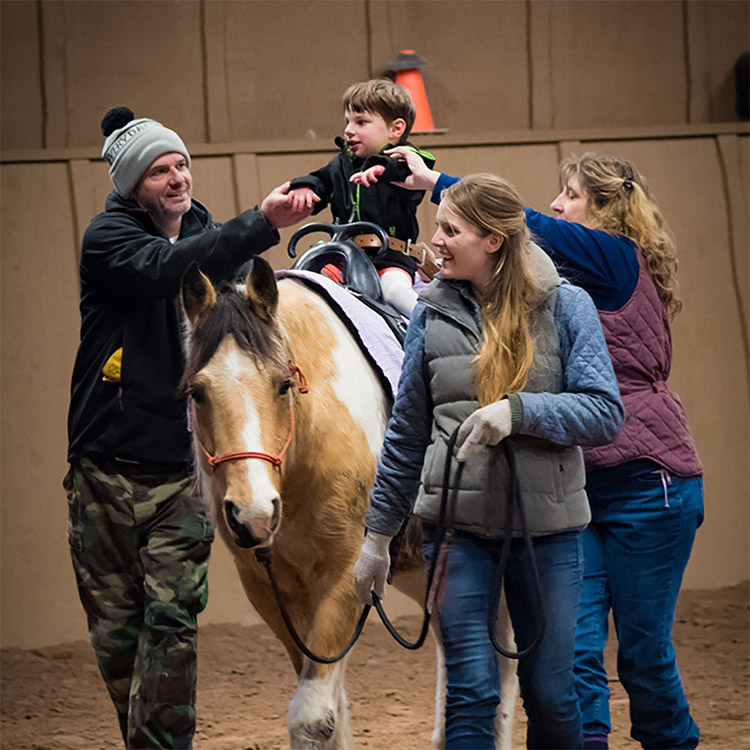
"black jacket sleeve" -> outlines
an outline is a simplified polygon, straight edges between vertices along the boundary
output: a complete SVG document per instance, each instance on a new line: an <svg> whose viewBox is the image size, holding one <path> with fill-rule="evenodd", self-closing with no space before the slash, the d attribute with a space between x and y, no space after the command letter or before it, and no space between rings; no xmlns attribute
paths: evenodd
<svg viewBox="0 0 750 750"><path fill-rule="evenodd" d="M377 165L385 166L385 172L378 178L384 182L402 182L412 173L406 161L400 160L381 153L368 156L362 168L364 170ZM427 152L421 151L412 147L408 147L412 150L431 168L434 166L435 160Z"/></svg>
<svg viewBox="0 0 750 750"><path fill-rule="evenodd" d="M312 214L316 214L329 205L333 191L333 177L334 163L338 157L336 157L325 166L305 176L292 179L290 189L309 188L321 199L316 204Z"/></svg>
<svg viewBox="0 0 750 750"><path fill-rule="evenodd" d="M250 209L221 225L214 224L188 236L182 237L173 244L167 239L150 233L136 217L124 212L106 212L95 217L84 235L81 257L81 272L86 274L100 291L120 297L156 298L171 297L177 295L183 273L192 262L197 262L204 273L214 281L233 278L237 268L251 257L278 243L280 235L271 229L258 209Z"/></svg>

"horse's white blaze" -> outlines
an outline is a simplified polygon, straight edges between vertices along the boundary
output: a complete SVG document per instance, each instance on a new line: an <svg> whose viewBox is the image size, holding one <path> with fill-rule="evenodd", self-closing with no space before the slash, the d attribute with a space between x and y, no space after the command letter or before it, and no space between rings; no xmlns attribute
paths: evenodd
<svg viewBox="0 0 750 750"><path fill-rule="evenodd" d="M266 516L270 519L274 511L272 500L278 499L278 492L272 483L271 474L275 469L271 464L260 459L251 459L242 462L251 496L249 504L240 506L239 520L249 522L252 517ZM249 393L245 393L242 398L242 411L244 422L241 434L241 445L232 450L239 451L243 450L273 453L276 449L269 451L263 440L260 416L254 401ZM242 383L242 377L247 371L247 358L234 347L224 361L227 377Z"/></svg>
<svg viewBox="0 0 750 750"><path fill-rule="evenodd" d="M321 300L317 302L322 314L327 320L336 338L336 345L331 353L333 357L337 374L332 383L335 392L340 401L344 404L353 420L362 428L371 451L375 457L380 455L384 430L387 419L383 405L381 385L371 366L362 354L358 346L336 315L327 304Z"/></svg>

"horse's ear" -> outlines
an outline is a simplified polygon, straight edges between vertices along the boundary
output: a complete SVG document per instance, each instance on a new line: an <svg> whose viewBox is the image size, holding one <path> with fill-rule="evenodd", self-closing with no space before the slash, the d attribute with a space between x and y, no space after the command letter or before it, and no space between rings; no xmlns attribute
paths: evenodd
<svg viewBox="0 0 750 750"><path fill-rule="evenodd" d="M247 296L256 314L268 322L272 320L275 314L278 301L278 290L274 273L268 262L259 257L255 257L252 262L252 266L245 282Z"/></svg>
<svg viewBox="0 0 750 750"><path fill-rule="evenodd" d="M203 314L216 304L216 293L208 277L201 272L197 263L193 261L188 267L183 275L181 283L181 300L184 313L191 325L195 326Z"/></svg>

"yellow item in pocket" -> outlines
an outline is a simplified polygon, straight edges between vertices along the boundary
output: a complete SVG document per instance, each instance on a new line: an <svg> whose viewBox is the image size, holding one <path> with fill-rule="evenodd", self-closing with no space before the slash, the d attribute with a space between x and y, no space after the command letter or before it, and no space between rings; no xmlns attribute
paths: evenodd
<svg viewBox="0 0 750 750"><path fill-rule="evenodd" d="M110 356L102 369L103 375L103 381L108 382L121 382L121 372L122 354L123 350L122 347L118 349Z"/></svg>

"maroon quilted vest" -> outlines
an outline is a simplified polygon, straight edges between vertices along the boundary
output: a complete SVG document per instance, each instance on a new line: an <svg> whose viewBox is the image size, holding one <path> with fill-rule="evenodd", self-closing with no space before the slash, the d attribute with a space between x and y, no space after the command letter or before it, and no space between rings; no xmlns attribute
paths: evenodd
<svg viewBox="0 0 750 750"><path fill-rule="evenodd" d="M615 442L606 446L583 449L587 470L618 465L627 461L642 458L651 459L675 474L682 476L702 475L703 471L679 396L668 388L667 382L670 371L672 355L671 333L667 312L639 255L639 275L635 290L623 307L615 311L598 311L612 360L626 414L625 422Z"/></svg>

